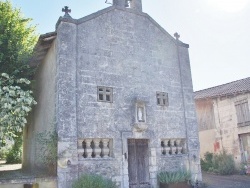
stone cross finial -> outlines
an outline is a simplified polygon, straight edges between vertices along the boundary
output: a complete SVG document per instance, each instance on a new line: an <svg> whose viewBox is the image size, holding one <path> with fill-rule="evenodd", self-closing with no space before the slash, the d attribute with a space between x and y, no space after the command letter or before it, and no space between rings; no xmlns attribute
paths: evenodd
<svg viewBox="0 0 250 188"><path fill-rule="evenodd" d="M71 8L70 10L68 6L64 6L64 8L62 8L62 12L65 12L65 15L63 16L69 16L69 13L71 13Z"/></svg>
<svg viewBox="0 0 250 188"><path fill-rule="evenodd" d="M174 34L175 39L176 37L176 40L179 40L180 36L177 32L175 33Z"/></svg>
<svg viewBox="0 0 250 188"><path fill-rule="evenodd" d="M111 4L112 6L112 3L108 0L106 0L105 3L107 4Z"/></svg>

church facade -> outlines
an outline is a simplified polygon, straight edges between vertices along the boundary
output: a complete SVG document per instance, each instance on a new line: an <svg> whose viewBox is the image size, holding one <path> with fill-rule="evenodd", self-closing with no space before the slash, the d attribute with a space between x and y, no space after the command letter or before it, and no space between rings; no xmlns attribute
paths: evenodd
<svg viewBox="0 0 250 188"><path fill-rule="evenodd" d="M42 132L51 128L51 122L55 122L58 138L58 152L57 175L59 188L68 188L82 173L98 173L110 178L121 188L157 187L157 173L164 170L171 171L182 169L187 169L191 171L193 180L201 180L201 175L199 157L199 147L198 130L193 97L193 91L189 58L188 45L180 41L177 33L174 38L170 35L148 15L142 12L142 5L141 0L133 0L127 5L125 0L114 0L112 6L80 19L72 19L68 13L68 7L64 9L66 15L58 20L56 32L46 34L41 36L37 45L37 53L31 63L39 64L36 76L37 84L36 97L38 104L35 108L25 136L28 140L25 147L24 165L36 166L36 156L39 152L34 143L34 132Z"/></svg>

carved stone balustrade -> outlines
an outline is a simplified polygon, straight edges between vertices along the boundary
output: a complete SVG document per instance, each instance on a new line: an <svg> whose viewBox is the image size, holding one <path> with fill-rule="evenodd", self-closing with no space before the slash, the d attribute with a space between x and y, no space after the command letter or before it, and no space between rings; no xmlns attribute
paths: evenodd
<svg viewBox="0 0 250 188"><path fill-rule="evenodd" d="M182 138L163 138L165 139L161 139L161 151L162 155L166 156L175 155L180 155L185 154L186 148L186 139Z"/></svg>
<svg viewBox="0 0 250 188"><path fill-rule="evenodd" d="M84 158L90 159L93 158L107 158L111 157L111 155L112 147L111 149L112 143L112 139L102 138L87 138L85 139L79 139L78 142L78 154Z"/></svg>

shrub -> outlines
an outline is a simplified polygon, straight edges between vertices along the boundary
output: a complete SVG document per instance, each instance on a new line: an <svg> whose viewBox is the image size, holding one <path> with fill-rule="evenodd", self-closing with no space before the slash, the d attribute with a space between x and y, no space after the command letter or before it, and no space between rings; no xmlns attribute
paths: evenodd
<svg viewBox="0 0 250 188"><path fill-rule="evenodd" d="M0 159L5 160L8 153L10 149L6 148L7 147L4 147L0 148Z"/></svg>
<svg viewBox="0 0 250 188"><path fill-rule="evenodd" d="M17 164L22 162L22 149L21 147L17 148L18 147L13 146L11 150L7 153L6 158L6 164Z"/></svg>
<svg viewBox="0 0 250 188"><path fill-rule="evenodd" d="M226 175L232 174L234 173L236 169L235 167L235 163L232 155L230 155L225 152L222 153L218 155L215 155L213 159L214 167L216 169L217 169L219 174Z"/></svg>
<svg viewBox="0 0 250 188"><path fill-rule="evenodd" d="M166 183L166 184L182 182L189 181L191 180L191 173L188 171L181 171L169 172L163 171L165 172L160 172L158 175L158 181L162 183Z"/></svg>
<svg viewBox="0 0 250 188"><path fill-rule="evenodd" d="M241 175L245 175L246 173L247 167L247 163L243 162L244 163L241 163L238 170Z"/></svg>
<svg viewBox="0 0 250 188"><path fill-rule="evenodd" d="M232 155L228 154L224 151L222 153L214 155L213 154L208 152L204 154L204 159L201 160L201 166L202 170L210 172L217 173L223 175L227 175L232 174L236 171L235 164L234 160Z"/></svg>
<svg viewBox="0 0 250 188"><path fill-rule="evenodd" d="M201 169L205 171L208 171L209 169L209 168L213 167L213 160L212 162L213 158L213 153L207 152L204 154L204 159L201 159Z"/></svg>
<svg viewBox="0 0 250 188"><path fill-rule="evenodd" d="M21 133L17 133L18 136L14 137L14 143L10 150L9 151L6 156L6 164L17 164L22 162L22 131Z"/></svg>
<svg viewBox="0 0 250 188"><path fill-rule="evenodd" d="M83 174L78 180L74 182L72 188L116 188L116 187L115 183L110 180L105 178L100 175L92 174Z"/></svg>

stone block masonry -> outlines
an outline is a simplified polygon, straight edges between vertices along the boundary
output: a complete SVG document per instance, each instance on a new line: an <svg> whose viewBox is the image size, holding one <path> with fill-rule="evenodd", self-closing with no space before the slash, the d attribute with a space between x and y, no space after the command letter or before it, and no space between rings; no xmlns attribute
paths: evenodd
<svg viewBox="0 0 250 188"><path fill-rule="evenodd" d="M128 158L132 156L128 149L128 139L146 139L148 144L150 154L145 169L149 175L148 184L156 187L157 171L164 169L194 168L189 165L200 166L195 162L189 163L193 158L188 155L190 149L198 159L197 131L195 117L192 93L192 84L188 56L187 45L175 40L146 14L125 9L113 7L95 15L90 19L67 22L62 20L57 29L58 35L57 39L58 53L58 88L57 119L59 138L59 153L65 150L69 152L68 158L73 164L64 169L58 169L59 187L64 188L80 173L98 173L113 179L120 187L128 188L130 173L138 174L135 169L130 169ZM137 101L143 101L145 110L138 112L140 117L139 122L143 120L146 125L143 130L134 128L136 120L136 108ZM168 102L163 105L157 105L157 95L160 91L166 94ZM108 102L103 101L105 87L110 88ZM98 100L98 88L101 88L102 98ZM123 133L128 135L124 138L120 138Z"/></svg>
<svg viewBox="0 0 250 188"><path fill-rule="evenodd" d="M199 149L198 132L194 107L192 83L188 51L188 45L172 37L151 18L141 10L141 0L130 1L129 7L125 8L126 0L116 0L112 6L80 19L72 19L69 14L59 19L56 30L56 35L53 44L53 60L53 66L45 58L43 64L53 67L54 91L54 98L55 118L58 137L58 165L57 172L58 188L69 188L76 179L83 173L96 173L112 179L121 188L145 186L157 188L157 172L164 170L190 169L194 178L198 177L201 181L201 175L199 163ZM46 83L41 82L41 90L46 93ZM38 119L47 119L39 113L35 113ZM34 127L42 127L42 124L35 124ZM46 101L41 98L40 104Z"/></svg>

